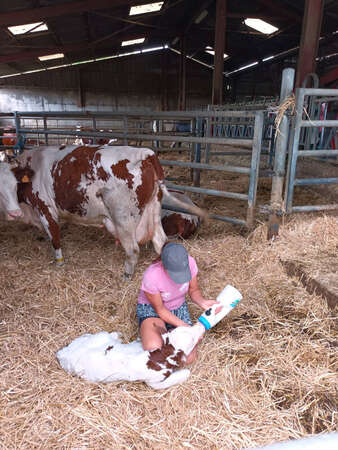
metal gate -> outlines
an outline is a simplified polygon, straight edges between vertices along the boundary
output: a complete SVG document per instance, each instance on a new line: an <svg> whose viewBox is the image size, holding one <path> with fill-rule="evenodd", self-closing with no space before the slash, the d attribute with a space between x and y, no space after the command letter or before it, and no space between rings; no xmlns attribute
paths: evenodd
<svg viewBox="0 0 338 450"><path fill-rule="evenodd" d="M174 150L167 147L164 149L159 147L159 143L185 143L189 145L178 150L190 153L190 161L185 161L160 159L161 165L168 166L186 167L193 172L193 180L192 185L184 185L174 184L167 180L167 186L179 190L211 196L234 199L247 202L247 211L245 219L218 215L210 215L214 219L251 228L253 224L262 142L263 125L264 119L262 111L188 111L154 112L136 110L138 111L86 112L18 112L6 114L0 114L0 117L14 119L17 142L22 142L25 138L32 137L43 138L45 144L60 143L60 137L72 136L77 138L92 136L94 144L98 138L119 139L118 145L127 145L131 140L148 141L151 147L158 153ZM200 172L205 170L229 172L246 174L249 178L249 185L247 194L210 189L200 186ZM251 163L249 167L238 166L209 164L208 150L212 144L223 145L230 145L234 147L243 147L251 152ZM250 136L231 138L227 137L215 136L211 133L209 125L211 120L219 123L230 117L241 118L252 122L252 132ZM166 132L164 124L170 122L191 123L188 132ZM85 123L85 132L78 124L75 128L74 121ZM157 126L155 132L153 125L156 120Z"/></svg>
<svg viewBox="0 0 338 450"><path fill-rule="evenodd" d="M324 114L322 120L310 116L306 106L310 103L312 105L315 98L326 100L321 103L326 104L333 100L338 101L338 89L300 88L296 90L296 108L295 115L292 122L289 149L289 157L286 181L285 198L286 213L298 212L328 210L338 209L338 203L321 205L309 205L293 206L294 192L295 186L317 185L338 183L338 177L324 178L296 178L297 160L301 157L337 158L338 154L338 149L334 148L322 148L324 142L329 142L323 137L328 135L337 137L338 121L338 116L333 120L327 120Z"/></svg>

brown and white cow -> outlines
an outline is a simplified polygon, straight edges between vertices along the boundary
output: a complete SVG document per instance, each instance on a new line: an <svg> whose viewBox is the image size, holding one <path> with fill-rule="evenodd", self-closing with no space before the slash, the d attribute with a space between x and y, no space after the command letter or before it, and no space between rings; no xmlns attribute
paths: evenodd
<svg viewBox="0 0 338 450"><path fill-rule="evenodd" d="M167 238L163 230L160 217L162 192L170 196L164 184L164 173L155 153L149 149L124 146L120 147L96 146L51 146L24 151L17 159L19 166L15 171L31 170L35 173L30 183L18 183L18 198L24 214L23 221L38 225L46 231L53 244L57 265L63 265L63 257L61 247L59 222L63 221L86 225L103 226L119 240L126 253L125 274L126 279L133 274L138 258L140 244L152 241L156 252L160 253L161 249ZM191 207L191 213L204 215L203 211L196 207ZM175 199L176 205L184 208L184 204Z"/></svg>
<svg viewBox="0 0 338 450"><path fill-rule="evenodd" d="M182 202L187 206L192 205L196 206L187 195L180 191L172 189L168 189L170 197L164 194L163 198L163 202L161 213L161 220L164 231L169 238L181 237L187 239L195 233L200 223L200 219L197 215L193 215L174 211L163 208L166 205L170 207L175 206L174 202L175 198Z"/></svg>

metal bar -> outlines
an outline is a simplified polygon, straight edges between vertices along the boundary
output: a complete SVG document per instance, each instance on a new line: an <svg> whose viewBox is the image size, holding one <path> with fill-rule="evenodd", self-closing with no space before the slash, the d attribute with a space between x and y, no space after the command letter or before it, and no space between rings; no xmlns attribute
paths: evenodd
<svg viewBox="0 0 338 450"><path fill-rule="evenodd" d="M236 155L250 155L253 153L250 151L236 151L234 152L210 152L209 155L212 156L219 156Z"/></svg>
<svg viewBox="0 0 338 450"><path fill-rule="evenodd" d="M256 112L255 118L254 133L251 164L248 197L247 224L249 228L253 226L254 209L256 198L259 168L261 148L262 144L263 127L264 121L264 116L263 112Z"/></svg>
<svg viewBox="0 0 338 450"><path fill-rule="evenodd" d="M338 127L338 120L303 120L300 122L300 126L303 127Z"/></svg>
<svg viewBox="0 0 338 450"><path fill-rule="evenodd" d="M94 116L92 119L92 126L94 131L97 131L96 120L96 119ZM93 144L97 144L97 140L95 137L93 140Z"/></svg>
<svg viewBox="0 0 338 450"><path fill-rule="evenodd" d="M164 141L177 142L175 141L184 142L188 142L204 144L211 143L251 148L252 139L239 139L217 138L193 137L187 137L181 136L177 137L166 135L143 134L133 134L128 134L128 139L134 139L138 140L151 141L155 140ZM74 136L119 138L124 139L126 135L120 132L92 132L65 130L59 130L47 129L48 134L55 135L67 135ZM35 134L41 133L41 130L26 128L20 128L19 132Z"/></svg>
<svg viewBox="0 0 338 450"><path fill-rule="evenodd" d="M65 119L70 118L81 118L88 119L92 117L105 117L103 118L128 116L140 118L146 117L152 119L167 118L185 118L189 119L197 117L251 117L255 117L255 111L210 111L204 110L182 111L156 111L155 113L147 110L138 110L134 112L127 110L123 110L119 111L100 112L84 111L80 111L76 112L72 111L65 111L47 112L43 111L23 112L18 111L17 113L22 117L53 117L51 118L61 117ZM11 117L13 113L0 113L0 116Z"/></svg>
<svg viewBox="0 0 338 450"><path fill-rule="evenodd" d="M299 143L300 131L301 130L300 125L302 121L303 108L305 92L305 88L301 88L296 90L296 115L293 121L293 125L291 131L289 150L288 168L287 175L287 180L285 192L286 204L286 212L290 213L292 209L293 196L294 190L294 183L296 171L297 160Z"/></svg>
<svg viewBox="0 0 338 450"><path fill-rule="evenodd" d="M206 137L211 137L211 120L212 119L208 118L206 120ZM207 144L205 150L205 161L208 165L210 158L210 152L211 148L210 144Z"/></svg>
<svg viewBox="0 0 338 450"><path fill-rule="evenodd" d="M170 183L166 183L166 186L169 188L185 191L190 192L203 194L221 197L228 198L244 200L248 200L248 195L244 194L230 192L208 189L197 187L187 186L181 185L177 185Z"/></svg>
<svg viewBox="0 0 338 450"><path fill-rule="evenodd" d="M14 112L14 117L16 132L16 144L20 150L20 143L23 143L23 137L20 131L20 119L19 114L18 116L16 112ZM14 147L15 149L15 146Z"/></svg>
<svg viewBox="0 0 338 450"><path fill-rule="evenodd" d="M194 159L195 163L199 164L201 161L201 144L198 143L194 145ZM201 170L197 169L193 171L193 180L194 186L200 186L200 171ZM197 136L201 136L202 134L202 122L201 118L197 118L196 125L196 132Z"/></svg>
<svg viewBox="0 0 338 450"><path fill-rule="evenodd" d="M338 150L327 149L319 150L314 149L312 150L304 150L298 151L298 157L305 157L310 156L310 157L329 156L338 156Z"/></svg>
<svg viewBox="0 0 338 450"><path fill-rule="evenodd" d="M322 103L333 102L337 102L338 100L338 96L335 97L317 97L315 100L316 103ZM337 68L337 72L338 74L338 70ZM338 95L338 91L337 94Z"/></svg>
<svg viewBox="0 0 338 450"><path fill-rule="evenodd" d="M304 95L309 95L322 96L320 95L327 96L337 96L337 89L330 89L312 88L303 88L304 90Z"/></svg>
<svg viewBox="0 0 338 450"><path fill-rule="evenodd" d="M338 178L304 178L302 179L295 179L294 182L295 185L310 185L327 184L331 184L338 183Z"/></svg>
<svg viewBox="0 0 338 450"><path fill-rule="evenodd" d="M208 215L213 219L226 222L235 224L237 225L246 226L246 221L241 219L232 218L227 216L223 216L212 214Z"/></svg>
<svg viewBox="0 0 338 450"><path fill-rule="evenodd" d="M46 145L48 145L48 133L46 132L47 128L47 121L46 117L43 117L43 121L44 133L43 132L44 136Z"/></svg>
<svg viewBox="0 0 338 450"><path fill-rule="evenodd" d="M201 169L212 170L226 171L228 172L237 173L250 174L250 168L237 166L231 166L227 165L217 166L201 163L187 162L172 160L164 160L160 159L161 165L168 166L176 166L181 167Z"/></svg>
<svg viewBox="0 0 338 450"><path fill-rule="evenodd" d="M308 212L313 211L330 210L334 210L338 209L338 204L334 204L330 205L314 205L298 206L292 207L291 211L294 212Z"/></svg>
<svg viewBox="0 0 338 450"><path fill-rule="evenodd" d="M213 214L209 214L208 217L213 219L231 223L244 226L247 224L244 220L233 218L226 216L222 216ZM191 215L191 212L186 210L185 209L167 205L166 204L162 204L162 209L169 210L169 211L178 212Z"/></svg>

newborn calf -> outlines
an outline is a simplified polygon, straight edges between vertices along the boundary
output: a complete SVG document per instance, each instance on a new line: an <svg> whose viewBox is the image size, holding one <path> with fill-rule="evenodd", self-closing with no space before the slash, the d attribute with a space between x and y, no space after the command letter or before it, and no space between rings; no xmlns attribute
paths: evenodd
<svg viewBox="0 0 338 450"><path fill-rule="evenodd" d="M206 328L199 322L191 327L178 327L173 330L162 335L163 341L163 348L152 351L144 351L140 340L134 341L128 344L123 344L119 337L119 333L100 332L95 334L85 334L74 340L66 347L60 350L56 354L58 360L63 369L86 380L95 382L128 381L143 381L149 386L155 389L164 389L183 382L187 380L190 374L190 370L181 368L189 354L203 335Z"/></svg>

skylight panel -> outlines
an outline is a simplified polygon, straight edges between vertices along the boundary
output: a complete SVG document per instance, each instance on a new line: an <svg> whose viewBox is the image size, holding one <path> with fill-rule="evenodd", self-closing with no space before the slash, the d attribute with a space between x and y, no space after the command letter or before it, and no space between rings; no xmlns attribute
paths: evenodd
<svg viewBox="0 0 338 450"><path fill-rule="evenodd" d="M121 46L126 46L142 43L145 41L145 38L139 38L137 39L130 40L124 41L122 41Z"/></svg>
<svg viewBox="0 0 338 450"><path fill-rule="evenodd" d="M277 31L279 29L278 28L260 19L251 18L247 18L244 22L246 25L264 34L271 34Z"/></svg>
<svg viewBox="0 0 338 450"><path fill-rule="evenodd" d="M38 23L32 23L23 25L15 26L8 27L8 29L12 34L17 35L23 34L43 31L47 31L48 29L47 25L45 23L41 22L36 22Z"/></svg>
<svg viewBox="0 0 338 450"><path fill-rule="evenodd" d="M39 60L42 61L50 60L55 59L63 58L64 56L64 54L62 53L58 53L54 54L43 56L38 57Z"/></svg>
<svg viewBox="0 0 338 450"><path fill-rule="evenodd" d="M205 51L211 55L215 56L213 55L215 55L215 51L211 48L213 47L207 46L205 50ZM229 56L229 55L224 53L224 59L228 58Z"/></svg>
<svg viewBox="0 0 338 450"><path fill-rule="evenodd" d="M136 6L132 6L130 9L129 15L137 15L154 12L158 11L162 8L164 1L160 2L156 2L143 5Z"/></svg>

